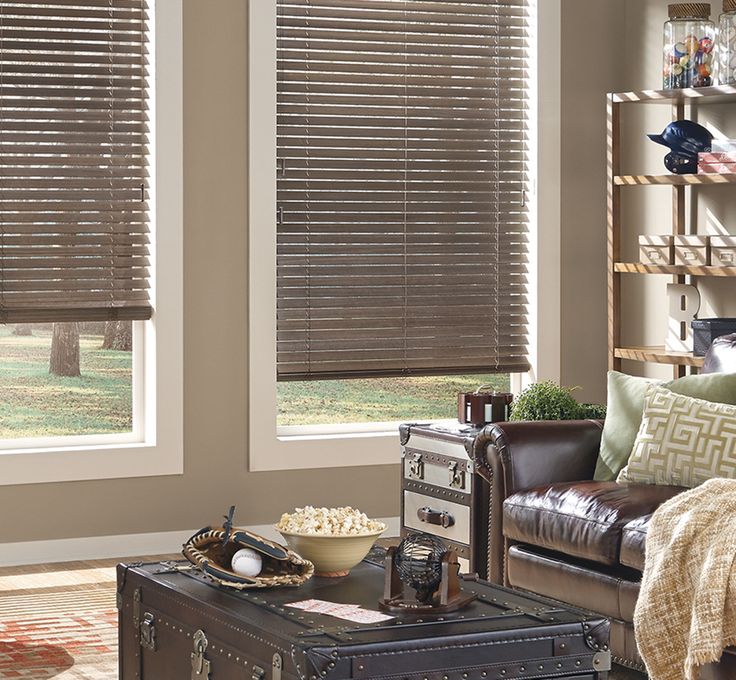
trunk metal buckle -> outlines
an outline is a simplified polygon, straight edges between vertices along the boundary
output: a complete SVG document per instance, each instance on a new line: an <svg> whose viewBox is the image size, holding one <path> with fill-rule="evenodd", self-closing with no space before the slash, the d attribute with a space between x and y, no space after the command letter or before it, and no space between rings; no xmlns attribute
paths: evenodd
<svg viewBox="0 0 736 680"><path fill-rule="evenodd" d="M145 648L152 651L156 651L156 635L155 620L153 614L146 612L140 625L140 645Z"/></svg>
<svg viewBox="0 0 736 680"><path fill-rule="evenodd" d="M422 455L419 453L413 455L409 462L409 473L410 477L421 480L424 478L424 463L422 459Z"/></svg>
<svg viewBox="0 0 736 680"><path fill-rule="evenodd" d="M205 658L205 653L208 645L208 641L204 633L201 629L196 631L193 637L193 644L194 650L191 654L191 663L192 669L191 680L209 680L210 674L210 661Z"/></svg>

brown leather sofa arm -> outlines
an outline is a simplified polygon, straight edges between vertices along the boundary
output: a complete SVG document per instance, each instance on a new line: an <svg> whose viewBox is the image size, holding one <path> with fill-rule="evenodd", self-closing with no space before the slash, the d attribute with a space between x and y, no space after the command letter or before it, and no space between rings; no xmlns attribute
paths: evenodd
<svg viewBox="0 0 736 680"><path fill-rule="evenodd" d="M552 483L592 479L600 445L603 421L587 420L583 421L554 421L498 423L486 426L473 441L472 454L476 470L489 484L488 551L488 579L497 583L503 583L505 578L505 552L502 527L502 504L507 497L518 491Z"/></svg>

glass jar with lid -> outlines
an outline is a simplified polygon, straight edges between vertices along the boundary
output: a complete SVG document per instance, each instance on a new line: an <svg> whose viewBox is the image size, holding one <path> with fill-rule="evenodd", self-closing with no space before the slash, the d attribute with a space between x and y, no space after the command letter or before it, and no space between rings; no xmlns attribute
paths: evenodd
<svg viewBox="0 0 736 680"><path fill-rule="evenodd" d="M715 35L715 24L710 20L711 8L710 3L677 3L668 6L669 19L664 25L664 43L663 88L669 89L713 86Z"/></svg>
<svg viewBox="0 0 736 680"><path fill-rule="evenodd" d="M719 21L718 42L717 46L718 54L718 79L720 85L736 84L736 0L723 0L723 12Z"/></svg>

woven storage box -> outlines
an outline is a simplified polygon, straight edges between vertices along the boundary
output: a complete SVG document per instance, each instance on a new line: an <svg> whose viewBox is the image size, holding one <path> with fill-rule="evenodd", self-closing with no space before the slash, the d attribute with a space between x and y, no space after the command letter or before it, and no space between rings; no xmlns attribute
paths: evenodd
<svg viewBox="0 0 736 680"><path fill-rule="evenodd" d="M698 319L692 321L694 348L694 356L704 356L714 340L718 337L736 332L736 318L712 318L710 319Z"/></svg>
<svg viewBox="0 0 736 680"><path fill-rule="evenodd" d="M695 235L678 235L674 237L675 265L700 266L706 266L710 264L710 249L709 238L705 236Z"/></svg>
<svg viewBox="0 0 736 680"><path fill-rule="evenodd" d="M673 236L669 235L639 235L640 262L644 264L663 265L671 265L674 261L674 245Z"/></svg>
<svg viewBox="0 0 736 680"><path fill-rule="evenodd" d="M736 236L716 236L710 238L711 252L711 264L715 266L736 266Z"/></svg>

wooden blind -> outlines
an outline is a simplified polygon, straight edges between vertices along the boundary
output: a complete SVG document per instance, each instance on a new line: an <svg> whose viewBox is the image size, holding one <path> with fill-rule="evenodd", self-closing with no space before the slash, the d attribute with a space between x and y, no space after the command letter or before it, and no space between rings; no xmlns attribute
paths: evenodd
<svg viewBox="0 0 736 680"><path fill-rule="evenodd" d="M36 322L150 318L151 312L148 293L149 240L148 187L148 10L146 0L0 0L0 322Z"/></svg>
<svg viewBox="0 0 736 680"><path fill-rule="evenodd" d="M475 1L403 0L278 0L277 147L277 363L279 380L527 371L527 289L529 157L530 0Z"/></svg>

